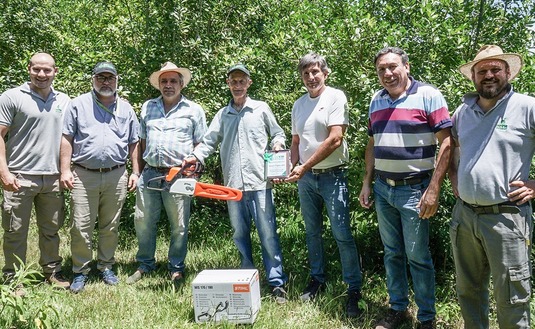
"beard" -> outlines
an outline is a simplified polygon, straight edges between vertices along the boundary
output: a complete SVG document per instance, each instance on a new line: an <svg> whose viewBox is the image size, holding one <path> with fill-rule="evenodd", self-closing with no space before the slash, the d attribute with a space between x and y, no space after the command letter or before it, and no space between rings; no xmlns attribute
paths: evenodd
<svg viewBox="0 0 535 329"><path fill-rule="evenodd" d="M480 82L476 87L476 89L480 97L487 99L493 99L499 96L508 90L510 86L508 82L501 82L498 80L492 79L488 79ZM489 87L483 84L485 82L494 82L498 83L496 84L489 88Z"/></svg>
<svg viewBox="0 0 535 329"><path fill-rule="evenodd" d="M93 89L94 87L95 92L104 97L107 97L114 96L116 92L116 88L109 86L104 85L99 88L98 87L96 84L93 84Z"/></svg>

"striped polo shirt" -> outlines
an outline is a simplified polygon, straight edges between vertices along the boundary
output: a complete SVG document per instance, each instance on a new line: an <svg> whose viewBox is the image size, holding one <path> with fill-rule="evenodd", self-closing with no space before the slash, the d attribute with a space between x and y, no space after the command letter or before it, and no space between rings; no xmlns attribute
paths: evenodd
<svg viewBox="0 0 535 329"><path fill-rule="evenodd" d="M375 94L371 101L369 113L368 134L374 138L375 173L379 175L396 180L431 173L435 166L435 158L437 146L437 140L435 133L441 130L452 126L451 120L446 102L440 91L433 86L419 82L410 77L411 83L410 88L396 100L392 100L385 88Z"/></svg>

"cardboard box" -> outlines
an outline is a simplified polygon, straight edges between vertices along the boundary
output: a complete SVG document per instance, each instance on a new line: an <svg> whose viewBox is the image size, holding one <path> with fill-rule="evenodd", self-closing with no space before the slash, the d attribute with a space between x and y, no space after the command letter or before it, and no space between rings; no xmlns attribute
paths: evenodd
<svg viewBox="0 0 535 329"><path fill-rule="evenodd" d="M234 323L254 323L260 309L260 292L258 271L255 269L240 269L236 270L204 270L198 274L192 283L192 290L194 307L195 319L197 323L212 321L217 322L222 321L226 321Z"/></svg>

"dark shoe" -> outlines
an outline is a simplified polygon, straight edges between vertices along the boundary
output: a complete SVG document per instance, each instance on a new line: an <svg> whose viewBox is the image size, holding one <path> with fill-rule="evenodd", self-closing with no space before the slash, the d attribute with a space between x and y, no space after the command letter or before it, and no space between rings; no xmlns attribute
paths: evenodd
<svg viewBox="0 0 535 329"><path fill-rule="evenodd" d="M435 329L436 327L435 321L433 318L432 320L424 321L425 322L420 322L417 327L419 329Z"/></svg>
<svg viewBox="0 0 535 329"><path fill-rule="evenodd" d="M312 278L300 297L301 301L310 301L314 300L319 291L323 291L325 288L325 284L320 282L313 278Z"/></svg>
<svg viewBox="0 0 535 329"><path fill-rule="evenodd" d="M359 307L359 302L362 298L360 291L356 290L358 291L348 291L348 297L346 305L346 314L348 318L355 318L359 317L362 313L362 311Z"/></svg>
<svg viewBox="0 0 535 329"><path fill-rule="evenodd" d="M410 314L407 310L403 311L397 311L389 308L387 316L384 319L380 320L375 328L376 329L393 329L397 328L404 322L410 319Z"/></svg>
<svg viewBox="0 0 535 329"><path fill-rule="evenodd" d="M127 278L126 283L128 284L132 284L140 280L145 273L143 270L139 269L137 269L132 275Z"/></svg>
<svg viewBox="0 0 535 329"><path fill-rule="evenodd" d="M281 286L275 286L277 287L273 287L272 294L272 295L275 299L275 301L279 304L283 304L287 302L287 293L283 287Z"/></svg>
<svg viewBox="0 0 535 329"><path fill-rule="evenodd" d="M61 272L57 272L55 273L46 273L44 274L46 282L47 282L56 288L64 289L68 289L70 285L69 281L63 277L62 273Z"/></svg>
<svg viewBox="0 0 535 329"><path fill-rule="evenodd" d="M74 276L73 281L70 287L71 292L75 293L79 293L83 290L88 279L88 276L82 273L75 273Z"/></svg>
<svg viewBox="0 0 535 329"><path fill-rule="evenodd" d="M108 269L105 270L101 272L101 277L104 282L105 283L109 285L116 285L119 283L119 279L118 278L112 270Z"/></svg>

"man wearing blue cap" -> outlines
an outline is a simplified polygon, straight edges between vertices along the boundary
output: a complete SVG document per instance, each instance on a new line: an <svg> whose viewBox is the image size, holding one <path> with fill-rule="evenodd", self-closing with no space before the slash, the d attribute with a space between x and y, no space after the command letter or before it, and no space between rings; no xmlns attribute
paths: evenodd
<svg viewBox="0 0 535 329"><path fill-rule="evenodd" d="M230 102L215 115L202 141L195 149L192 156L186 159L186 163L194 163L198 160L202 162L220 146L220 153L225 185L243 191L243 198L239 201L227 201L230 220L234 231L233 237L236 246L240 252L242 268L254 268L251 240L251 225L254 220L260 239L265 270L275 299L279 303L286 303L286 292L283 287L287 280L282 265L282 256L277 229L271 182L265 178L265 169L264 154L270 145L272 150L283 150L285 141L285 136L267 103L249 98L247 92L252 83L249 70L241 63L228 68L226 81L232 95Z"/></svg>
<svg viewBox="0 0 535 329"><path fill-rule="evenodd" d="M119 281L112 268L115 262L114 256L118 243L118 229L121 211L128 191L134 191L139 174L139 166L137 153L138 143L138 120L134 111L128 102L118 97L117 93L118 75L114 64L107 62L98 62L94 68L92 78L93 90L74 99L65 116L60 156L61 172L61 184L71 191L71 197L73 222L71 230L71 248L74 278L69 290L76 293L83 290L87 281L92 257L92 240L95 223L98 216L98 237L97 266L103 281L110 285L116 285ZM127 174L126 163L129 156L132 160L132 174Z"/></svg>

